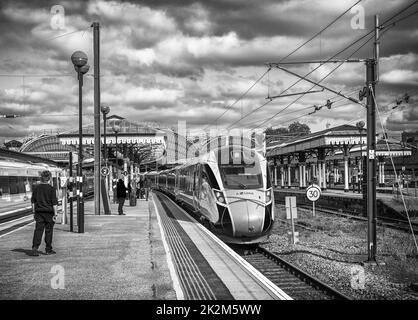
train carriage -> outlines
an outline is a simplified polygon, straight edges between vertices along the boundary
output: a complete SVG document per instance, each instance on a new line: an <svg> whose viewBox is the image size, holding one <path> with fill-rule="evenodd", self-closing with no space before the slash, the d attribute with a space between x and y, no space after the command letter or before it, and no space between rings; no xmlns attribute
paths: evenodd
<svg viewBox="0 0 418 320"><path fill-rule="evenodd" d="M29 200L32 193L33 185L39 183L40 179L40 173L45 170L49 170L52 176L51 183L60 193L60 179L62 172L60 168L42 163L38 163L19 161L12 159L2 158L0 161L0 202L23 202Z"/></svg>
<svg viewBox="0 0 418 320"><path fill-rule="evenodd" d="M233 146L229 145L217 148L196 158L190 159L187 163L170 170L162 171L158 173L154 187L166 193L182 205L192 211L197 213L206 226L223 240L230 243L247 244L262 242L266 240L271 232L274 221L274 202L269 170L266 159L260 154L254 150L243 146ZM151 176L156 176L154 172Z"/></svg>

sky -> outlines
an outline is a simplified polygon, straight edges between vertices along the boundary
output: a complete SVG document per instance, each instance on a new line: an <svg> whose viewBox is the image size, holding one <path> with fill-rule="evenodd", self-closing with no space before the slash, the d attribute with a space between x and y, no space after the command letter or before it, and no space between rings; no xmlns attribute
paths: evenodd
<svg viewBox="0 0 418 320"><path fill-rule="evenodd" d="M136 122L156 123L163 126L176 128L178 121L186 121L188 128L211 129L286 127L295 120L309 125L313 132L342 124L353 124L366 118L366 108L326 90L315 93L270 99L266 97L320 89L275 67L269 69L267 63L356 58L364 59L373 57L373 39L355 52L369 37L350 47L349 45L374 29L374 15L379 14L381 24L415 1L409 0L364 0L319 35L284 60L287 55L326 26L354 4L358 0L286 0L216 0L194 1L183 0L107 1L0 1L0 115L16 114L21 117L14 119L0 119L0 141L22 138L44 132L62 132L78 129L78 84L75 71L70 59L72 52L83 50L89 58L90 70L85 77L83 89L83 125L93 123L93 40L91 22L100 22L101 104L110 106L110 112ZM384 126L391 132L418 130L418 14L413 14L418 9L416 4L387 23L412 14L382 32L380 43L379 81L376 86L377 105ZM320 66L317 62L283 66L296 73L316 81L334 90L356 98L365 84L366 70L364 61L343 64L329 63ZM406 93L410 95L409 103L402 103L393 110L397 100ZM314 113L314 105L324 105L328 98L333 102L331 109L325 107ZM376 128L382 128L379 120Z"/></svg>

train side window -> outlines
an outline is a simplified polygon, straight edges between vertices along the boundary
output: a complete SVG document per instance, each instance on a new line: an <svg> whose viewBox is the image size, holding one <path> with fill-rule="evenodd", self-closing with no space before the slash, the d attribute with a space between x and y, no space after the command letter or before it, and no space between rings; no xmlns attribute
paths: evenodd
<svg viewBox="0 0 418 320"><path fill-rule="evenodd" d="M183 169L180 172L180 189L184 191L186 187L186 182L185 173Z"/></svg>
<svg viewBox="0 0 418 320"><path fill-rule="evenodd" d="M10 176L9 179L10 190L10 194L18 194L18 177L16 176Z"/></svg>
<svg viewBox="0 0 418 320"><path fill-rule="evenodd" d="M195 173L194 166L191 166L190 169L190 190L192 193L195 189L194 181Z"/></svg>
<svg viewBox="0 0 418 320"><path fill-rule="evenodd" d="M19 193L24 193L26 192L25 187L25 183L26 177L18 177L17 185L18 193L21 194Z"/></svg>
<svg viewBox="0 0 418 320"><path fill-rule="evenodd" d="M0 176L0 190L1 196L3 195L10 194L9 181L8 176Z"/></svg>
<svg viewBox="0 0 418 320"><path fill-rule="evenodd" d="M188 192L192 192L193 190L193 172L192 167L189 167L187 173L187 190Z"/></svg>
<svg viewBox="0 0 418 320"><path fill-rule="evenodd" d="M193 173L193 191L197 190L196 189L197 184L198 185L197 181L198 177L196 169Z"/></svg>
<svg viewBox="0 0 418 320"><path fill-rule="evenodd" d="M188 193L189 189L189 171L187 168L185 171L185 191L187 191Z"/></svg>
<svg viewBox="0 0 418 320"><path fill-rule="evenodd" d="M219 189L219 186L215 177L213 173L211 168L210 168L208 164L205 164L203 168L203 171L206 173L208 180L209 183L212 188Z"/></svg>
<svg viewBox="0 0 418 320"><path fill-rule="evenodd" d="M266 167L267 172L266 177L267 175L266 188L270 188L271 186L271 174L272 174L269 166L267 164L267 169Z"/></svg>

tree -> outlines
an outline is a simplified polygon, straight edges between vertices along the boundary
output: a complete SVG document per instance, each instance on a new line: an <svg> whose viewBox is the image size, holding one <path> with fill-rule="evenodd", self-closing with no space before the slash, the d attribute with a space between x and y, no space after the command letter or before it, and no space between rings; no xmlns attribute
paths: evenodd
<svg viewBox="0 0 418 320"><path fill-rule="evenodd" d="M278 128L274 129L271 127L270 127L266 129L265 134L269 136L271 135L275 135L286 134L288 133L288 129L283 127Z"/></svg>
<svg viewBox="0 0 418 320"><path fill-rule="evenodd" d="M295 133L302 134L306 135L311 133L310 127L309 126L305 124L301 124L301 123L297 121L298 122L294 122L288 126L288 132L291 133Z"/></svg>

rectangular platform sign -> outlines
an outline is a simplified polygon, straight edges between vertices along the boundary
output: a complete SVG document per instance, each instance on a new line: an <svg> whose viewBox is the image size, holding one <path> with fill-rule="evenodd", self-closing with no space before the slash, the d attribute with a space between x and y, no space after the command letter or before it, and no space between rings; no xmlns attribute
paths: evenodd
<svg viewBox="0 0 418 320"><path fill-rule="evenodd" d="M297 219L296 199L296 197L294 196L286 196L285 199L286 215L286 219L290 219L292 218Z"/></svg>

